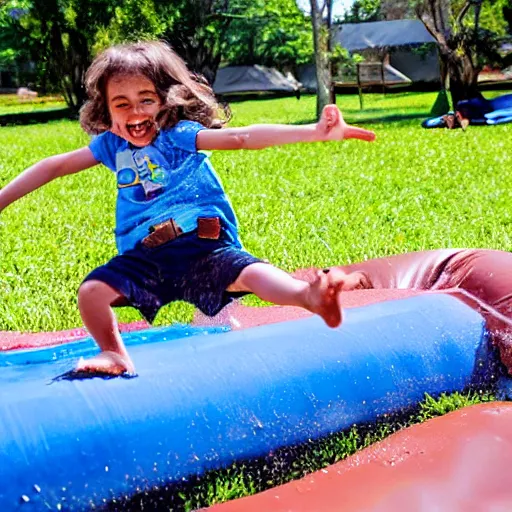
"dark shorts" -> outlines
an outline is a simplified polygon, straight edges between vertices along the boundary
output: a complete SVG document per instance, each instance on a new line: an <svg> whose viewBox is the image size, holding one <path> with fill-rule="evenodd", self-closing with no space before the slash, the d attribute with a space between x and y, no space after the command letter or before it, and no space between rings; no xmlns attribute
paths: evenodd
<svg viewBox="0 0 512 512"><path fill-rule="evenodd" d="M177 300L184 300L194 305L208 316L214 316L235 298L244 296L247 292L226 292L227 287L235 281L246 266L262 261L224 240L199 239L195 231L181 236L156 248L148 248L139 243L136 248L114 258L104 265L94 270L85 278L84 282L94 280L104 282L121 293L127 300L130 305L138 309L151 324L162 306Z"/></svg>

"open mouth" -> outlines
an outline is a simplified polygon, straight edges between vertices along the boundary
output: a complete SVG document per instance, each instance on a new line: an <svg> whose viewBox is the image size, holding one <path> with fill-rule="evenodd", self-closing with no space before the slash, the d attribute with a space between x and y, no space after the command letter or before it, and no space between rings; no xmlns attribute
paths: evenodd
<svg viewBox="0 0 512 512"><path fill-rule="evenodd" d="M140 139L146 137L151 131L154 126L153 122L149 120L145 121L126 125L127 130L131 137L135 139Z"/></svg>

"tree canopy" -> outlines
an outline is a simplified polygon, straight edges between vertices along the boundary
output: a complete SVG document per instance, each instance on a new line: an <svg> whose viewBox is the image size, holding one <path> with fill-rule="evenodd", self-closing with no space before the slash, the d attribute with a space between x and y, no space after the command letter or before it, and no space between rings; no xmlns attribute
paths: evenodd
<svg viewBox="0 0 512 512"><path fill-rule="evenodd" d="M301 64L317 62L319 107L332 100L330 87L331 61L336 52L331 46L329 34L332 21L333 0L310 0L311 14L307 15L298 8L296 0L161 0L0 0L0 69L15 71L26 84L30 79L39 90L59 90L71 107L78 110L84 100L83 80L85 71L96 53L111 44L129 40L160 39L167 40L186 61L191 69L203 75L212 83L220 64L261 64L294 71ZM512 21L512 0L403 0L400 5L410 5L438 42L445 72L451 78L452 92L458 99L475 94L478 74L484 64L497 62L500 57L497 51L503 37L510 32ZM356 0L345 16L344 22L372 21L384 18L389 5L396 5L386 0Z"/></svg>
<svg viewBox="0 0 512 512"><path fill-rule="evenodd" d="M355 0L354 2L345 14L342 20L345 23L357 23L374 21L378 21L382 19L381 8L381 0Z"/></svg>
<svg viewBox="0 0 512 512"><path fill-rule="evenodd" d="M254 0L246 11L244 17L238 17L233 20L226 33L223 51L223 59L233 65L246 65L259 64L277 67L281 69L293 69L302 64L311 62L313 42L310 23L306 16L298 7L295 0Z"/></svg>
<svg viewBox="0 0 512 512"><path fill-rule="evenodd" d="M295 0L169 0L5 0L0 5L0 66L5 69L13 68L17 62L31 62L35 64L34 79L38 87L44 89L57 89L63 93L69 105L77 111L84 100L83 81L85 71L96 53L111 44L132 40L149 39L167 40L186 61L192 70L203 75L212 83L221 62L236 64L261 64L290 69L312 60L313 50L311 30L306 16L297 6Z"/></svg>

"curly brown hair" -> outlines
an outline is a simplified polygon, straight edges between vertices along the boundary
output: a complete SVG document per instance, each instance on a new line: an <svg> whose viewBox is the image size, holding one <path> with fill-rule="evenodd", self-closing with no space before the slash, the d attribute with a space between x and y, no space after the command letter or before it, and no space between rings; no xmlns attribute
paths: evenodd
<svg viewBox="0 0 512 512"><path fill-rule="evenodd" d="M116 75L136 74L144 76L153 82L163 106L156 120L158 125L163 128L174 126L179 120L191 120L199 122L208 128L219 128L230 119L229 107L218 104L212 89L202 77L190 72L185 63L166 43L159 41L141 41L141 42L122 44L112 46L97 56L86 73L85 84L88 100L80 110L80 124L88 134L99 134L111 129L111 120L107 103L106 88L109 79Z"/></svg>

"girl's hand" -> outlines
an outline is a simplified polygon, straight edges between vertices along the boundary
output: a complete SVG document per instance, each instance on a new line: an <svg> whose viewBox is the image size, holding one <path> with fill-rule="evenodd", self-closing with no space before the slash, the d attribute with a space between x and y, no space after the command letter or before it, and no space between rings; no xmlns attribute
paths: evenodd
<svg viewBox="0 0 512 512"><path fill-rule="evenodd" d="M89 359L80 359L75 370L78 372L97 373L118 376L126 373L131 374L135 374L135 368L129 356L124 357L117 353L112 351L104 351L94 357Z"/></svg>
<svg viewBox="0 0 512 512"><path fill-rule="evenodd" d="M353 138L370 142L375 140L375 133L367 130L349 125L345 122L339 108L335 105L327 105L323 110L319 121L316 128L319 133L319 140L323 140L327 141L347 139Z"/></svg>

